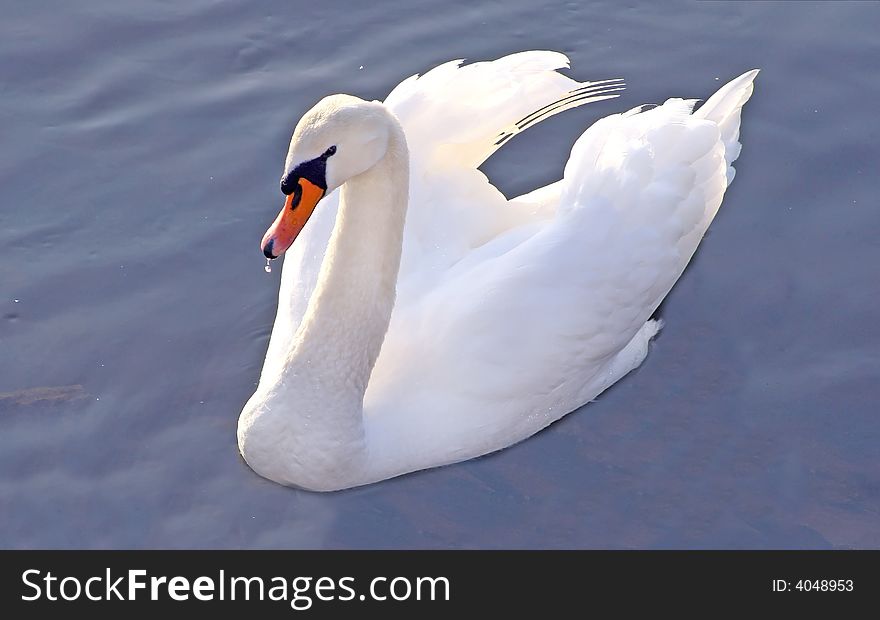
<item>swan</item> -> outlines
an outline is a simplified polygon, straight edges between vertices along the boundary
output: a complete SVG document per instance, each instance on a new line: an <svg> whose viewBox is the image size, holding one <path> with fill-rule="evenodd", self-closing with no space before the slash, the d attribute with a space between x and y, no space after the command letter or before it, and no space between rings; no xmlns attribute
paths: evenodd
<svg viewBox="0 0 880 620"><path fill-rule="evenodd" d="M650 341L662 325L650 317L682 273L719 208L739 153L740 111L752 92L756 69L730 81L694 112L695 100L674 99L602 118L576 140L560 181L508 201L477 168L513 135L555 114L580 105L617 96L624 85L619 79L579 83L556 71L570 66L563 53L532 51L467 65L459 59L404 80L382 103L339 94L321 99L295 126L282 175L283 208L262 239L261 249L269 260L288 252L283 267L277 313L258 387L240 413L237 436L240 453L255 473L281 484L314 491L335 491L488 454L523 440L594 398L645 360Z"/></svg>

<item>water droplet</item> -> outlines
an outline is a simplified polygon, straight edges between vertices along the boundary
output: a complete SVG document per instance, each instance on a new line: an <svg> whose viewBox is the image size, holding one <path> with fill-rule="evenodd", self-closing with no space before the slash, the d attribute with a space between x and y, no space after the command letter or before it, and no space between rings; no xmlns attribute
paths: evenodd
<svg viewBox="0 0 880 620"><path fill-rule="evenodd" d="M266 264L264 268L265 272L267 273L271 273L272 270L270 262L270 259L267 258L266 260Z"/></svg>

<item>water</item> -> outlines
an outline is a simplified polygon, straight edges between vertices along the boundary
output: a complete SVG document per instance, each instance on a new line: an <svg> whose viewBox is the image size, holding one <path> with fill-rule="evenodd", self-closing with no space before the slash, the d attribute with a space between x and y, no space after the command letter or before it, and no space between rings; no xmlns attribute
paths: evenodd
<svg viewBox="0 0 880 620"><path fill-rule="evenodd" d="M763 3L631 4L423 1L390 11L363 3L133 2L8 3L0 29L0 248L0 393L0 429L0 547L880 547L880 419L877 415L880 333L877 323L880 212L876 201L879 4ZM454 57L484 59L538 47L567 52L579 79L627 78L625 96L558 116L512 140L484 169L511 196L557 178L576 135L600 116L671 96L705 97L724 81L755 66L764 69L744 118L744 149L735 183L694 262L661 309L666 326L644 365L596 402L513 449L480 460L328 496L285 489L256 477L236 455L236 418L257 380L272 323L280 271L263 272L259 241L281 205L277 184L293 123L315 100L334 91L381 99L400 79Z"/></svg>

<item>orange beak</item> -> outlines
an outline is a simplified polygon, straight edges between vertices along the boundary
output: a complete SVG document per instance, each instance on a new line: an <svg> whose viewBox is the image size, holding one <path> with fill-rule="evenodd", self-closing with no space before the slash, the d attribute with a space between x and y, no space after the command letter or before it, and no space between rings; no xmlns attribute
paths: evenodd
<svg viewBox="0 0 880 620"><path fill-rule="evenodd" d="M275 220L264 235L261 245L262 250L265 256L270 259L275 259L285 252L292 244L304 227L320 199L324 196L325 190L304 178L300 178L297 185L292 193L288 195L284 206Z"/></svg>

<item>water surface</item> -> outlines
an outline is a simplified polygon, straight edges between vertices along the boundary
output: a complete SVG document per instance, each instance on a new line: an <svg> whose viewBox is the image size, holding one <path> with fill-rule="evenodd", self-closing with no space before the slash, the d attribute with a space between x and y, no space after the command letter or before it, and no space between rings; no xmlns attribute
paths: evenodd
<svg viewBox="0 0 880 620"><path fill-rule="evenodd" d="M393 10L356 2L94 2L9 3L0 26L0 393L0 429L0 547L615 547L880 547L880 419L877 415L880 345L877 318L880 215L876 199L880 6L875 3L610 3L417 1ZM486 59L537 47L568 53L576 79L627 78L624 97L565 113L513 139L484 169L509 196L557 179L575 137L600 116L671 96L706 97L723 82L755 66L764 69L745 112L738 175L694 262L661 308L666 326L642 367L587 407L515 448L490 457L334 495L316 495L278 487L252 474L236 454L236 416L256 384L272 323L280 269L266 275L257 243L281 204L277 184L292 125L319 98L334 91L381 99L401 79L452 58Z"/></svg>

